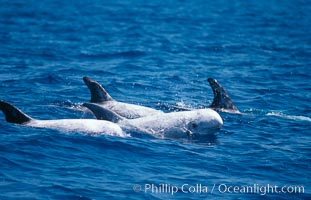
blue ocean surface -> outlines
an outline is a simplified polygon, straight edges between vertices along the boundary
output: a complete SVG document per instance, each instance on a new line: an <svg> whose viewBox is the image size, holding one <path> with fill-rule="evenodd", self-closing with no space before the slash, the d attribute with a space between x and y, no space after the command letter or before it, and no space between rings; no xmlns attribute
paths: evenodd
<svg viewBox="0 0 311 200"><path fill-rule="evenodd" d="M7 123L4 116L0 112L0 199L27 199L31 200L62 199L249 199L311 199L311 137L311 4L309 0L259 1L254 0L246 1L161 0L155 1L131 0L79 0L75 1L47 0L42 1L26 0L0 0L0 99L10 102L35 119L68 119L95 118L90 112L80 110L82 103L90 101L90 94L81 77L88 76L102 84L115 100L141 105L169 112L169 107L185 107L195 109L209 106L213 99L213 93L207 81L209 77L217 79L226 90L242 114L220 112L224 124L221 130L202 141L164 139L133 133L127 138L48 129L34 128Z"/></svg>

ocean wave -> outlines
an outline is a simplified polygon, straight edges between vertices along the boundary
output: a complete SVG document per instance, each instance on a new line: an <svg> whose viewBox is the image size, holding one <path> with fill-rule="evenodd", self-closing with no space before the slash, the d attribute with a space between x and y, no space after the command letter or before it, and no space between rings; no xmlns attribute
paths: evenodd
<svg viewBox="0 0 311 200"><path fill-rule="evenodd" d="M306 116L299 116L293 115L289 115L279 112L270 112L265 115L267 116L273 116L280 117L286 119L298 121L306 121L311 122L311 118Z"/></svg>

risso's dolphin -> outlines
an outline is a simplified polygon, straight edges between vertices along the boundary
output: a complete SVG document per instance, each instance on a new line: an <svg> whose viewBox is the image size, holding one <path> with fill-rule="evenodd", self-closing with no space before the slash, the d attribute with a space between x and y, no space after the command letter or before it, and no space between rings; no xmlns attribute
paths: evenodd
<svg viewBox="0 0 311 200"><path fill-rule="evenodd" d="M217 111L229 112L234 113L240 113L236 106L235 106L233 102L223 87L219 84L217 80L212 78L208 78L208 81L213 91L214 97L212 104L208 107Z"/></svg>
<svg viewBox="0 0 311 200"><path fill-rule="evenodd" d="M214 110L218 112L225 112L229 113L240 114L240 112L231 99L228 94L223 87L219 84L217 80L212 78L208 78L207 81L208 81L213 92L214 96L212 103L208 106L203 108L209 108ZM165 105L165 107L171 110L178 111L185 111L194 110L193 108L181 107L177 106Z"/></svg>
<svg viewBox="0 0 311 200"><path fill-rule="evenodd" d="M90 102L96 104L101 107L112 111L125 118L129 119L133 119L142 117L151 116L156 114L163 113L162 111L151 108L138 105L121 102L114 100L108 93L104 88L104 87L94 80L93 80L88 77L83 77L83 79L85 83L89 89L91 94L91 98Z"/></svg>
<svg viewBox="0 0 311 200"><path fill-rule="evenodd" d="M109 121L100 120L92 119L70 119L48 120L37 120L30 117L14 106L7 102L0 100L0 110L2 110L6 118L7 122L18 124L31 127L40 128L48 128L65 131L72 132L79 132L93 134L101 134L118 136L125 137L126 135L122 130L120 126L116 124Z"/></svg>
<svg viewBox="0 0 311 200"><path fill-rule="evenodd" d="M220 116L217 112L209 108L205 109L201 109L190 111L185 111L166 113L161 113L150 116L133 119L126 119L116 113L97 104L89 103L82 104L93 112L97 119L102 120L106 120L114 122L121 126L123 130L132 131L138 131L144 133L150 134L157 137L166 138L185 138L194 135L207 135L215 132L219 130L223 124L222 118Z"/></svg>
<svg viewBox="0 0 311 200"><path fill-rule="evenodd" d="M119 102L113 99L104 88L104 87L94 80L87 77L82 78L89 89L91 94L91 98L90 102L98 105L104 108L112 111L125 118L129 119L133 119L150 116L157 114L164 113L162 111L147 107L138 105L121 102ZM219 84L217 80L212 78L208 78L208 81L213 92L214 96L213 102L207 107L219 112L241 113L239 111L223 87ZM188 111L192 109L186 108L181 108L173 106L169 106L170 110L172 107L177 111Z"/></svg>

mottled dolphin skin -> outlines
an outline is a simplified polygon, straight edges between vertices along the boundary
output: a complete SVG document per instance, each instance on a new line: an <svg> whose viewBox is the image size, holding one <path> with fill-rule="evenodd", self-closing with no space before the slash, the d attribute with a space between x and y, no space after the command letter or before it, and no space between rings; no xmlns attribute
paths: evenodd
<svg viewBox="0 0 311 200"><path fill-rule="evenodd" d="M222 118L220 116L217 112L209 108L205 109L200 109L189 111L185 111L166 113L161 113L150 116L133 119L127 119L108 109L102 107L96 104L90 103L82 104L93 112L97 119L102 120L106 120L111 121L116 123L125 130L130 131L137 131L149 134L157 137L166 138L186 138L192 135L199 135L199 136L211 134L219 130L223 124Z"/></svg>
<svg viewBox="0 0 311 200"><path fill-rule="evenodd" d="M30 117L14 106L7 102L0 100L0 110L2 110L5 115L6 121L12 123L37 128L47 128L65 131L72 132L79 132L91 134L99 134L112 135L116 136L125 137L126 135L122 130L119 125L116 124L109 121L100 120L92 119L70 119L48 120L37 120Z"/></svg>
<svg viewBox="0 0 311 200"><path fill-rule="evenodd" d="M213 91L214 97L212 104L208 107L217 111L221 111L235 113L240 113L236 106L235 106L233 102L223 87L219 84L217 80L212 78L208 78L208 81Z"/></svg>
<svg viewBox="0 0 311 200"><path fill-rule="evenodd" d="M143 106L137 105L121 102L119 102L113 99L104 88L104 87L94 80L93 80L88 77L83 77L83 79L85 83L89 89L91 94L91 98L90 102L98 105L104 108L112 111L123 117L127 118L128 119L132 119L149 116L161 113L163 113L162 111L147 107Z"/></svg>

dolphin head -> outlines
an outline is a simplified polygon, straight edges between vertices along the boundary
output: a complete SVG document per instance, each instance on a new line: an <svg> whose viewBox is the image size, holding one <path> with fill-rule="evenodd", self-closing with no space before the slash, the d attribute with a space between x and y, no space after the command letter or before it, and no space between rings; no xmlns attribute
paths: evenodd
<svg viewBox="0 0 311 200"><path fill-rule="evenodd" d="M189 134L204 135L206 135L214 133L219 130L222 126L223 125L223 121L219 114L215 111L211 109L201 109L196 111L195 110L196 114L195 115L191 117L186 126L186 130L187 129Z"/></svg>

